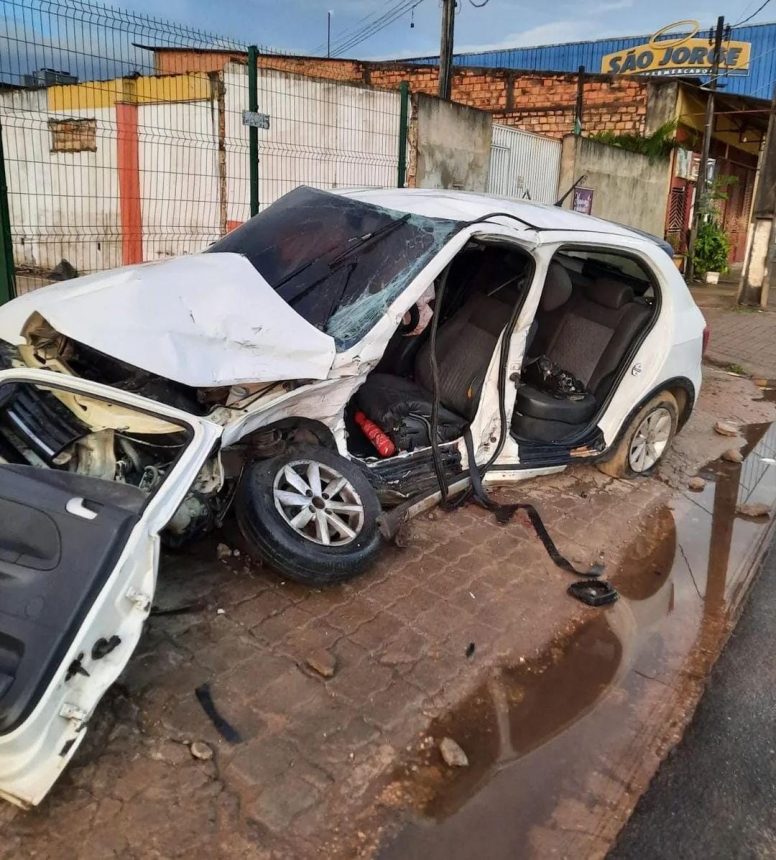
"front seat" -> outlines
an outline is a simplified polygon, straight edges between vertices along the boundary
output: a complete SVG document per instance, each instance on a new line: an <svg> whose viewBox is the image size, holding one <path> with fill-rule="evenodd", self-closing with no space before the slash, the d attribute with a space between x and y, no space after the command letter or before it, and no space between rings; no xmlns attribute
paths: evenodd
<svg viewBox="0 0 776 860"><path fill-rule="evenodd" d="M439 378L440 403L438 424L440 441L450 441L460 437L476 412L484 379L499 337L510 318L517 299L517 289L503 289L491 296L477 292L447 321L438 329L436 349ZM430 426L433 384L431 365L431 347L429 338L419 350L414 367L415 380L383 373L371 373L356 395L358 407L390 436L399 450L409 451L430 445Z"/></svg>
<svg viewBox="0 0 776 860"><path fill-rule="evenodd" d="M618 369L631 344L651 316L651 306L636 300L632 289L609 277L603 277L575 290L571 299L558 310L552 320L542 323L553 327L545 342L544 353L549 359L584 383L588 393L578 400L558 398L531 385L523 385L518 388L512 430L518 437L547 442L556 442L568 438L591 420L611 387Z"/></svg>

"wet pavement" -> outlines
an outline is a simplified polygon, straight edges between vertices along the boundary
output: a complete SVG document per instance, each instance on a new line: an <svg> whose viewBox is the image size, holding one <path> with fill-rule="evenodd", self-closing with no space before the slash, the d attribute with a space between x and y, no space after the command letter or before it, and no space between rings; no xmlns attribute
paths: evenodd
<svg viewBox="0 0 776 860"><path fill-rule="evenodd" d="M690 860L721 860L729 858L764 858L776 856L776 682L776 662L772 658L776 642L773 620L776 615L776 553L772 547L760 577L754 586L739 623L710 678L708 688L682 742L662 766L609 855L610 860L635 860L647 857L659 860L680 857Z"/></svg>
<svg viewBox="0 0 776 860"><path fill-rule="evenodd" d="M623 598L609 610L598 611L568 639L537 660L505 667L453 710L432 724L416 755L406 760L383 795L406 809L403 821L387 831L380 858L471 858L472 842L487 844L487 857L602 856L666 747L675 741L757 570L755 562L771 535L771 522L736 515L739 505L762 501L773 511L776 499L776 428L766 424L747 426L744 464L715 463L706 471L707 485L701 493L688 493L654 512L626 553L614 578ZM469 757L470 768L452 770L442 763L436 744L443 737L454 737Z"/></svg>
<svg viewBox="0 0 776 860"><path fill-rule="evenodd" d="M216 542L240 546L229 532L165 559L155 603L164 608L191 606L190 612L152 617L128 669L97 710L83 746L46 801L30 814L0 806L0 858L209 857L252 858L470 856L487 844L487 857L604 855L668 748L678 739L747 586L749 572L771 525L734 515L741 499L774 502L773 432L762 424L747 428L746 462L715 466L702 493L676 490L656 479L617 482L584 465L501 493L501 499L535 503L558 546L577 564L588 565L604 552L606 571L623 596L611 609L590 609L565 594L572 577L555 567L523 519L498 527L489 513L472 505L447 514L436 511L412 522L407 547L386 546L374 570L344 586L318 591L293 585L237 555L218 560ZM773 406L752 401L756 388L712 371L692 419L675 443L662 474L680 488L699 466L737 441L714 436L711 427L718 418L751 424L773 419ZM241 735L233 744L219 735L193 691L208 682L218 711ZM452 771L442 766L434 743L446 735L457 740L469 756L470 766ZM213 759L198 759L189 751L192 740L211 746ZM333 665L333 676L323 677L310 660Z"/></svg>

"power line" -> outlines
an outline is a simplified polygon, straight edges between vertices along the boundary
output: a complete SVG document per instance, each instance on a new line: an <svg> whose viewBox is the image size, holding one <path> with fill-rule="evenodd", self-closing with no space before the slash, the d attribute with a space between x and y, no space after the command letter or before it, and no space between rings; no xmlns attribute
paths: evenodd
<svg viewBox="0 0 776 860"><path fill-rule="evenodd" d="M401 0L389 8L385 13L375 20L356 30L350 35L340 39L331 52L333 57L341 56L343 52L347 51L371 37L419 5L424 0Z"/></svg>
<svg viewBox="0 0 776 860"><path fill-rule="evenodd" d="M743 7L740 11L739 16L745 16L750 8L752 7L757 0L747 0Z"/></svg>
<svg viewBox="0 0 776 860"><path fill-rule="evenodd" d="M712 81L729 76L730 69L734 67L726 65L724 72L721 72L715 76L711 75L707 81L699 87L702 89L708 86ZM765 56L772 54L776 51L776 47L774 47L750 58L750 65ZM758 92L763 88L760 87L748 95L754 95L754 93Z"/></svg>
<svg viewBox="0 0 776 860"><path fill-rule="evenodd" d="M358 20L355 25L349 28L341 33L338 40L342 41L346 38L348 38L357 31L363 28L367 22L376 17L381 13L383 8L381 5L376 10ZM314 49L313 53L316 54L323 50L326 46L326 43L321 43Z"/></svg>
<svg viewBox="0 0 776 860"><path fill-rule="evenodd" d="M420 4L421 0L401 0L370 24L353 33L350 37L340 41L332 55L337 56L370 38Z"/></svg>
<svg viewBox="0 0 776 860"><path fill-rule="evenodd" d="M731 26L736 27L743 25L755 17L769 4L770 0L764 0L764 2L751 14L747 17Z"/></svg>

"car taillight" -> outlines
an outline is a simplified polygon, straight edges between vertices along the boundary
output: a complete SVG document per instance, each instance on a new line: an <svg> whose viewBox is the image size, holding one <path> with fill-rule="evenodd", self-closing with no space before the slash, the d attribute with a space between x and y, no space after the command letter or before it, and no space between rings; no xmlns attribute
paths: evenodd
<svg viewBox="0 0 776 860"><path fill-rule="evenodd" d="M710 328L708 324L704 328L702 338L702 356L705 356L709 345L710 337Z"/></svg>

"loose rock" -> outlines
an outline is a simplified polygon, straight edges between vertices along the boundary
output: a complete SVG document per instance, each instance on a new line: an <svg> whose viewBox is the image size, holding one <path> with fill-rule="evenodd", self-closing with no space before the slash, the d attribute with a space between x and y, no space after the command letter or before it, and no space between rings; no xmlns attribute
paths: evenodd
<svg viewBox="0 0 776 860"><path fill-rule="evenodd" d="M465 752L456 741L449 737L445 737L440 741L439 746L440 753L445 763L451 767L467 767L469 762Z"/></svg>
<svg viewBox="0 0 776 860"><path fill-rule="evenodd" d="M722 421L717 421L714 426L714 430L718 435L733 437L738 435L738 427L730 422Z"/></svg>
<svg viewBox="0 0 776 860"><path fill-rule="evenodd" d="M217 557L219 561L224 561L228 558L232 557L232 551L230 547L223 543L218 543L216 550Z"/></svg>
<svg viewBox="0 0 776 860"><path fill-rule="evenodd" d="M766 504L760 503L750 503L738 506L737 513L743 516L755 518L766 518L770 516L770 509Z"/></svg>
<svg viewBox="0 0 776 860"><path fill-rule="evenodd" d="M704 479L698 476L695 476L689 479L688 488L693 491L696 492L702 491L705 487L706 483Z"/></svg>
<svg viewBox="0 0 776 860"><path fill-rule="evenodd" d="M318 649L307 655L306 662L308 666L324 678L330 678L335 674L336 668L336 659L334 655L325 649Z"/></svg>
<svg viewBox="0 0 776 860"><path fill-rule="evenodd" d="M197 759L206 761L213 758L214 753L211 747L206 743L199 741L194 741L190 746L190 751L193 757Z"/></svg>
<svg viewBox="0 0 776 860"><path fill-rule="evenodd" d="M735 463L741 463L743 460L743 456L739 449L728 449L721 455L721 459L728 462Z"/></svg>

